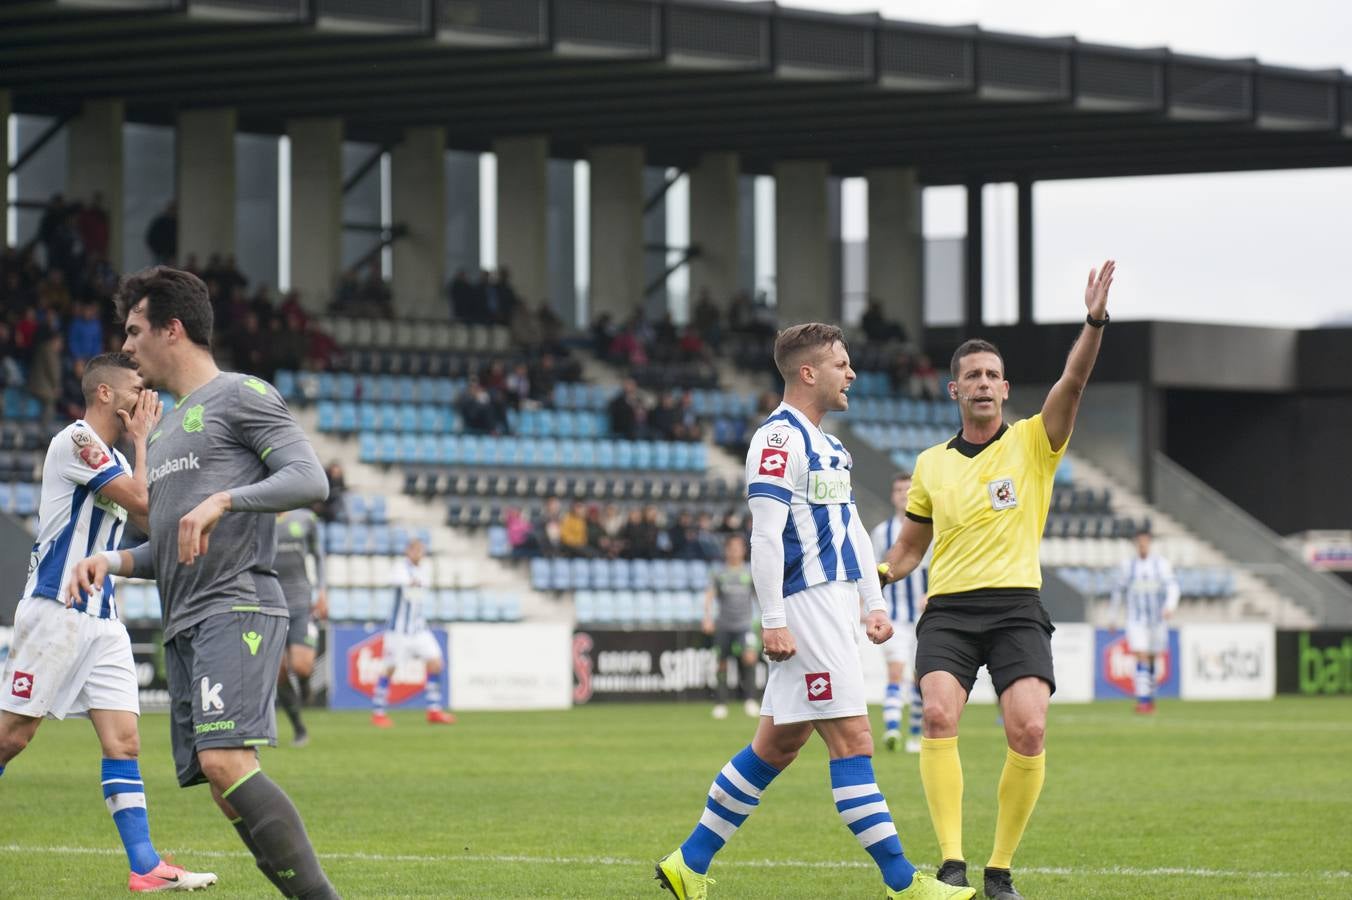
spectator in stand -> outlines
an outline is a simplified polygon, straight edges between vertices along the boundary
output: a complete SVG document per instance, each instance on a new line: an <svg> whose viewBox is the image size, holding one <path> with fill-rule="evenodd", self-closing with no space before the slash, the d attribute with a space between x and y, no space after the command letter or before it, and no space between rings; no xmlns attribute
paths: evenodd
<svg viewBox="0 0 1352 900"><path fill-rule="evenodd" d="M710 355L697 327L693 324L685 327L681 333L678 345L678 357L685 361L700 361L708 359Z"/></svg>
<svg viewBox="0 0 1352 900"><path fill-rule="evenodd" d="M21 265L16 257L11 265L6 267L3 280L3 291L0 295L0 314L6 318L13 317L21 318L27 310L37 306L37 294L32 283L26 280Z"/></svg>
<svg viewBox="0 0 1352 900"><path fill-rule="evenodd" d="M523 362L517 362L507 375L504 393L505 402L512 409L519 411L523 405L530 402L532 394L532 389L528 366Z"/></svg>
<svg viewBox="0 0 1352 900"><path fill-rule="evenodd" d="M721 347L722 333L722 313L707 288L702 288L692 313L691 326L711 347L717 350Z"/></svg>
<svg viewBox="0 0 1352 900"><path fill-rule="evenodd" d="M604 526L599 505L595 504L589 504L586 510L586 528L588 551L589 556L606 558L612 556L613 550L610 538Z"/></svg>
<svg viewBox="0 0 1352 900"><path fill-rule="evenodd" d="M101 192L95 191L90 201L82 205L76 216L76 230L87 256L97 255L107 257L110 228L109 218Z"/></svg>
<svg viewBox="0 0 1352 900"><path fill-rule="evenodd" d="M267 369L268 351L265 337L257 315L249 310L237 322L230 335L229 344L233 365L238 371L256 374L261 374Z"/></svg>
<svg viewBox="0 0 1352 900"><path fill-rule="evenodd" d="M476 316L470 321L482 324L486 324L499 321L500 310L502 306L497 277L494 273L482 269L477 287L477 301L475 310Z"/></svg>
<svg viewBox="0 0 1352 900"><path fill-rule="evenodd" d="M545 351L531 366L529 370L530 391L529 395L531 400L544 406L553 407L553 392L559 380L553 354Z"/></svg>
<svg viewBox="0 0 1352 900"><path fill-rule="evenodd" d="M172 264L177 256L177 227L176 204L171 201L162 212L151 221L145 235L145 243L156 263L161 265Z"/></svg>
<svg viewBox="0 0 1352 900"><path fill-rule="evenodd" d="M350 314L356 312L359 304L360 285L355 273L351 271L341 273L331 306L337 312Z"/></svg>
<svg viewBox="0 0 1352 900"><path fill-rule="evenodd" d="M472 376L457 405L466 432L473 434L502 434L507 430L505 410L498 403L477 377Z"/></svg>
<svg viewBox="0 0 1352 900"><path fill-rule="evenodd" d="M39 306L53 312L63 318L69 314L73 301L65 273L59 268L52 267L40 284L38 290L38 298Z"/></svg>
<svg viewBox="0 0 1352 900"><path fill-rule="evenodd" d="M72 420L82 418L86 404L82 384L86 368L86 359L75 358L68 367L63 368L61 393L56 405L57 410L62 420Z"/></svg>
<svg viewBox="0 0 1352 900"><path fill-rule="evenodd" d="M579 500L574 500L570 506L569 511L562 517L559 527L559 544L564 555L571 557L581 557L589 555L587 522L584 504Z"/></svg>
<svg viewBox="0 0 1352 900"><path fill-rule="evenodd" d="M674 393L670 391L663 391L660 395L657 404L648 416L648 430L650 435L656 439L669 441L678 440L678 432L680 428L680 413Z"/></svg>
<svg viewBox="0 0 1352 900"><path fill-rule="evenodd" d="M939 399L939 382L938 373L928 355L922 353L916 357L910 380L912 396L930 400Z"/></svg>
<svg viewBox="0 0 1352 900"><path fill-rule="evenodd" d="M277 315L273 297L267 284L261 281L256 287L248 302L249 307L257 316L261 325L266 329Z"/></svg>
<svg viewBox="0 0 1352 900"><path fill-rule="evenodd" d="M118 273L103 253L92 253L87 256L86 267L83 281L87 295L92 299L99 301L100 315L101 322L105 319L103 312L107 312L107 320L111 321L115 311L111 299L115 292L119 277Z"/></svg>
<svg viewBox="0 0 1352 900"><path fill-rule="evenodd" d="M538 543L535 539L531 520L518 508L514 506L505 508L504 515L504 524L511 558L527 558L538 554Z"/></svg>
<svg viewBox="0 0 1352 900"><path fill-rule="evenodd" d="M68 328L67 343L71 357L77 361L87 360L103 352L104 336L99 307L92 303L81 303L76 306L75 315Z"/></svg>
<svg viewBox="0 0 1352 900"><path fill-rule="evenodd" d="M679 341L677 329L671 314L668 310L661 317L654 328L653 332L651 356L656 360L662 362L674 361L678 357Z"/></svg>
<svg viewBox="0 0 1352 900"><path fill-rule="evenodd" d="M277 308L277 314L287 323L288 327L298 332L302 333L308 330L310 318L301 302L299 292L293 288L283 296L281 305Z"/></svg>
<svg viewBox="0 0 1352 900"><path fill-rule="evenodd" d="M911 391L911 375L914 363L908 353L900 352L895 356L888 372L890 384L894 393L901 395L909 395Z"/></svg>
<svg viewBox="0 0 1352 900"><path fill-rule="evenodd" d="M323 371L332 368L334 359L338 353L340 348L332 337L321 329L315 321L311 320L308 324L306 335L307 339L307 346L305 364L307 369Z"/></svg>
<svg viewBox="0 0 1352 900"><path fill-rule="evenodd" d="M0 317L0 388L19 384L24 381L23 370L19 362L18 352L10 325L4 319Z"/></svg>
<svg viewBox="0 0 1352 900"><path fill-rule="evenodd" d="M507 372L505 364L502 360L492 360L480 374L480 380L484 387L496 399L504 397L507 387Z"/></svg>
<svg viewBox="0 0 1352 900"><path fill-rule="evenodd" d="M188 253L182 268L186 271L190 272L202 278L204 274L196 253Z"/></svg>
<svg viewBox="0 0 1352 900"><path fill-rule="evenodd" d="M266 329L265 348L263 359L263 367L255 373L269 382L275 381L277 372L282 369L293 370L301 368L309 344L303 328L292 328L282 317L274 315L270 318Z"/></svg>
<svg viewBox="0 0 1352 900"><path fill-rule="evenodd" d="M655 531L650 530L644 519L643 511L636 507L629 511L625 524L620 530L621 554L625 559L653 558L656 554L657 543Z"/></svg>
<svg viewBox="0 0 1352 900"><path fill-rule="evenodd" d="M706 511L699 514L696 520L696 540L699 553L694 558L712 562L720 560L723 555L723 549L726 538L715 531L712 515Z"/></svg>
<svg viewBox="0 0 1352 900"><path fill-rule="evenodd" d="M446 287L451 321L464 322L470 321L474 302L474 289L465 270L460 267Z"/></svg>
<svg viewBox="0 0 1352 900"><path fill-rule="evenodd" d="M511 322L519 305L524 307L510 280L510 271L503 265L498 271L497 276L498 308L497 315L492 319L492 323L507 324Z"/></svg>
<svg viewBox="0 0 1352 900"><path fill-rule="evenodd" d="M681 397L678 413L678 423L676 433L676 440L690 442L697 442L703 440L703 427L694 409L694 394L687 389Z"/></svg>
<svg viewBox="0 0 1352 900"><path fill-rule="evenodd" d="M603 311L593 322L591 328L591 334L593 345L593 352L596 357L604 359L609 357L612 344L617 336L617 332L611 314Z"/></svg>
<svg viewBox="0 0 1352 900"><path fill-rule="evenodd" d="M561 501L556 497L549 497L534 526L534 533L540 555L550 557L560 555L560 528L562 516L562 510Z"/></svg>
<svg viewBox="0 0 1352 900"><path fill-rule="evenodd" d="M668 534L671 547L670 552L674 558L686 560L701 559L701 550L695 516L689 510L683 510L677 514L675 521L668 530Z"/></svg>
<svg viewBox="0 0 1352 900"><path fill-rule="evenodd" d="M905 329L901 324L890 321L885 316L881 302L875 298L871 298L861 321L861 327L864 333L866 342L883 344L895 341L904 343L907 337Z"/></svg>
<svg viewBox="0 0 1352 900"><path fill-rule="evenodd" d="M541 339L541 345L543 350L551 353L560 352L563 347L562 341L565 329L564 322L553 309L547 301L543 301L539 304L537 315Z"/></svg>
<svg viewBox="0 0 1352 900"><path fill-rule="evenodd" d="M623 381L621 391L609 402L608 409L610 432L617 437L628 440L636 440L645 429L646 411L639 396L637 384L632 378L627 378Z"/></svg>
<svg viewBox="0 0 1352 900"><path fill-rule="evenodd" d="M374 259L367 267L366 277L361 284L358 295L359 305L367 314L388 317L392 316L392 296L388 286L382 277L379 261Z"/></svg>
<svg viewBox="0 0 1352 900"><path fill-rule="evenodd" d="M540 348L542 341L540 322L536 314L525 304L516 304L508 325L513 345L528 355L533 356Z"/></svg>
<svg viewBox="0 0 1352 900"><path fill-rule="evenodd" d="M623 540L622 533L626 520L624 513L616 503L607 504L601 517L601 524L604 531L606 540L605 547L607 556L611 558L618 558L623 552Z"/></svg>
<svg viewBox="0 0 1352 900"><path fill-rule="evenodd" d="M57 402L62 395L62 369L61 360L64 343L60 330L45 325L38 330L27 379L27 391L41 403L41 424L48 428L52 423Z"/></svg>

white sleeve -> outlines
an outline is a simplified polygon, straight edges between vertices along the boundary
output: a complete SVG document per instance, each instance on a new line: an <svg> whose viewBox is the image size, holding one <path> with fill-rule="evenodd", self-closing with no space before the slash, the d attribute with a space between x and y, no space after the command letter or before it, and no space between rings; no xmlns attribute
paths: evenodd
<svg viewBox="0 0 1352 900"><path fill-rule="evenodd" d="M766 496L752 495L748 502L752 517L750 564L753 583L762 612L762 627L767 629L787 627L783 592L784 562L783 532L788 521L789 511L788 505Z"/></svg>
<svg viewBox="0 0 1352 900"><path fill-rule="evenodd" d="M748 498L763 497L777 501L787 507L792 501L795 486L805 477L807 462L801 436L793 428L786 426L759 431L754 435L748 450L745 466L745 472Z"/></svg>
<svg viewBox="0 0 1352 900"><path fill-rule="evenodd" d="M93 493L98 493L104 485L122 474L131 474L119 461L116 453L109 453L90 428L75 426L66 431L68 438L64 439L59 435L52 441L50 453L56 455L61 477L77 485L84 485Z"/></svg>
<svg viewBox="0 0 1352 900"><path fill-rule="evenodd" d="M1162 557L1159 559L1161 576L1165 584L1166 591L1165 610L1171 613L1178 608L1181 592L1180 585L1172 566L1168 560Z"/></svg>
<svg viewBox="0 0 1352 900"><path fill-rule="evenodd" d="M851 503L848 508L851 514L849 529L852 542L859 548L857 552L861 573L861 577L858 583L860 598L868 612L883 611L888 607L883 598L877 568L875 550L855 505ZM876 532L880 538L886 539L880 528Z"/></svg>

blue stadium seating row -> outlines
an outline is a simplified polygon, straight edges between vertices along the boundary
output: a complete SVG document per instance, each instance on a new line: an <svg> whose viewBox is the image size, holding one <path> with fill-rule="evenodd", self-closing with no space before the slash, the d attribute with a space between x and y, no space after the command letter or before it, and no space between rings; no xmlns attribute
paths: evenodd
<svg viewBox="0 0 1352 900"><path fill-rule="evenodd" d="M850 407L846 415L852 423L874 422L907 425L939 425L951 435L960 425L960 414L957 404L950 401L933 401L903 397L897 397L890 392L880 396L856 396L859 389L857 380L850 392Z"/></svg>
<svg viewBox="0 0 1352 900"><path fill-rule="evenodd" d="M409 528L397 525L333 522L326 525L324 531L325 551L331 554L347 555L358 554L387 555L403 553L410 540L416 537L429 548L431 544L430 530L426 528Z"/></svg>
<svg viewBox="0 0 1352 900"><path fill-rule="evenodd" d="M386 498L381 495L366 495L347 493L344 496L344 517L348 523L363 523L375 525L382 525L388 523L388 516Z"/></svg>
<svg viewBox="0 0 1352 900"><path fill-rule="evenodd" d="M433 621L518 621L523 617L520 599L512 595L475 590L446 588L433 591L425 614ZM393 603L393 593L390 589L334 588L328 591L330 620L381 621L389 616ZM161 617L160 600L156 586L152 582L123 581L117 587L120 616L125 621L157 620Z"/></svg>
<svg viewBox="0 0 1352 900"><path fill-rule="evenodd" d="M703 593L698 591L618 591L579 591L574 595L576 617L578 624L651 625L656 624L693 626L703 619Z"/></svg>
<svg viewBox="0 0 1352 900"><path fill-rule="evenodd" d="M468 436L400 433L387 435L363 431L359 437L359 457L362 462L375 464L472 465L507 467L544 467L573 469L706 471L708 464L707 447L700 443Z"/></svg>
<svg viewBox="0 0 1352 900"><path fill-rule="evenodd" d="M1234 573L1228 569L1208 568L1181 568L1176 571L1181 593L1184 597L1219 598L1233 596L1236 590ZM1057 570L1062 577L1085 593L1095 596L1110 596L1116 582L1117 570L1112 568L1065 567Z"/></svg>
<svg viewBox="0 0 1352 900"><path fill-rule="evenodd" d="M444 405L451 405L467 387L466 378L377 375L359 375L343 372L299 373L282 369L276 375L275 386L288 401L311 401L334 400L397 403L432 403Z"/></svg>
<svg viewBox="0 0 1352 900"><path fill-rule="evenodd" d="M879 450L890 451L899 449L918 452L931 446L951 439L956 432L956 426L951 428L945 425L887 424L860 423L853 426L856 433L864 440Z"/></svg>
<svg viewBox="0 0 1352 900"><path fill-rule="evenodd" d="M538 590L622 590L629 589L647 591L659 589L678 590L703 590L708 586L710 564L700 560L655 560L535 558L530 561L531 585Z"/></svg>
<svg viewBox="0 0 1352 900"><path fill-rule="evenodd" d="M856 371L856 379L850 391L852 397L869 398L880 398L892 396L895 392L888 374L880 371Z"/></svg>
<svg viewBox="0 0 1352 900"><path fill-rule="evenodd" d="M0 511L24 517L35 515L38 511L40 495L39 485L26 482L0 483Z"/></svg>
<svg viewBox="0 0 1352 900"><path fill-rule="evenodd" d="M754 411L757 399L754 394L746 394L718 389L699 388L691 390L693 412L702 419L718 416L732 416L749 417ZM553 397L555 406L560 408L600 410L605 408L618 392L612 385L593 385L578 383L561 383L555 386Z"/></svg>
<svg viewBox="0 0 1352 900"><path fill-rule="evenodd" d="M3 414L1 418L20 421L39 419L41 413L41 403L34 397L21 388L12 386L5 388L0 408Z"/></svg>
<svg viewBox="0 0 1352 900"><path fill-rule="evenodd" d="M321 401L317 407L320 430L326 432L353 433L361 431L385 431L421 433L460 433L464 430L461 416L450 406L435 404L385 403L342 401ZM609 429L604 414L584 411L529 410L509 410L507 417L509 429L517 435L540 437L589 438L605 436Z"/></svg>

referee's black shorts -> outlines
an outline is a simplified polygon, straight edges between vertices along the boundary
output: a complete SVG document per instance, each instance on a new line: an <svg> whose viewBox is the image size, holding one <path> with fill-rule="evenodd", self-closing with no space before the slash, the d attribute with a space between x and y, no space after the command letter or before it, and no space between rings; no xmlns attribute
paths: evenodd
<svg viewBox="0 0 1352 900"><path fill-rule="evenodd" d="M998 696L1017 679L1030 676L1042 679L1055 691L1055 683L1050 640L1054 628L1035 589L986 589L975 591L930 597L925 610L917 625L916 681L930 672L943 671L952 674L970 694L980 666L986 665Z"/></svg>

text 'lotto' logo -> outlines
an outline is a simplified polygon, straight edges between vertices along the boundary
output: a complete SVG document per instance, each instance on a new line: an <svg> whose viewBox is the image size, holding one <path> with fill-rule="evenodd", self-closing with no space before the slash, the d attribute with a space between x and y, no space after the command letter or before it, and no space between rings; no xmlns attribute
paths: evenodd
<svg viewBox="0 0 1352 900"><path fill-rule="evenodd" d="M762 450L759 468L759 474L768 476L784 478L787 469L788 455L787 450L768 448Z"/></svg>
<svg viewBox="0 0 1352 900"><path fill-rule="evenodd" d="M348 651L348 683L355 690L368 697L372 697L383 666L384 646L384 633L380 632L352 646ZM388 686L387 701L391 706L396 706L421 692L425 686L427 678L425 664L422 660L414 658L400 662L391 675Z"/></svg>
<svg viewBox="0 0 1352 900"><path fill-rule="evenodd" d="M1135 696L1136 655L1131 651L1124 635L1104 646L1102 665L1108 681L1125 695ZM1174 663L1171 653L1167 648L1157 655L1154 680L1157 685L1163 685L1169 680Z"/></svg>

